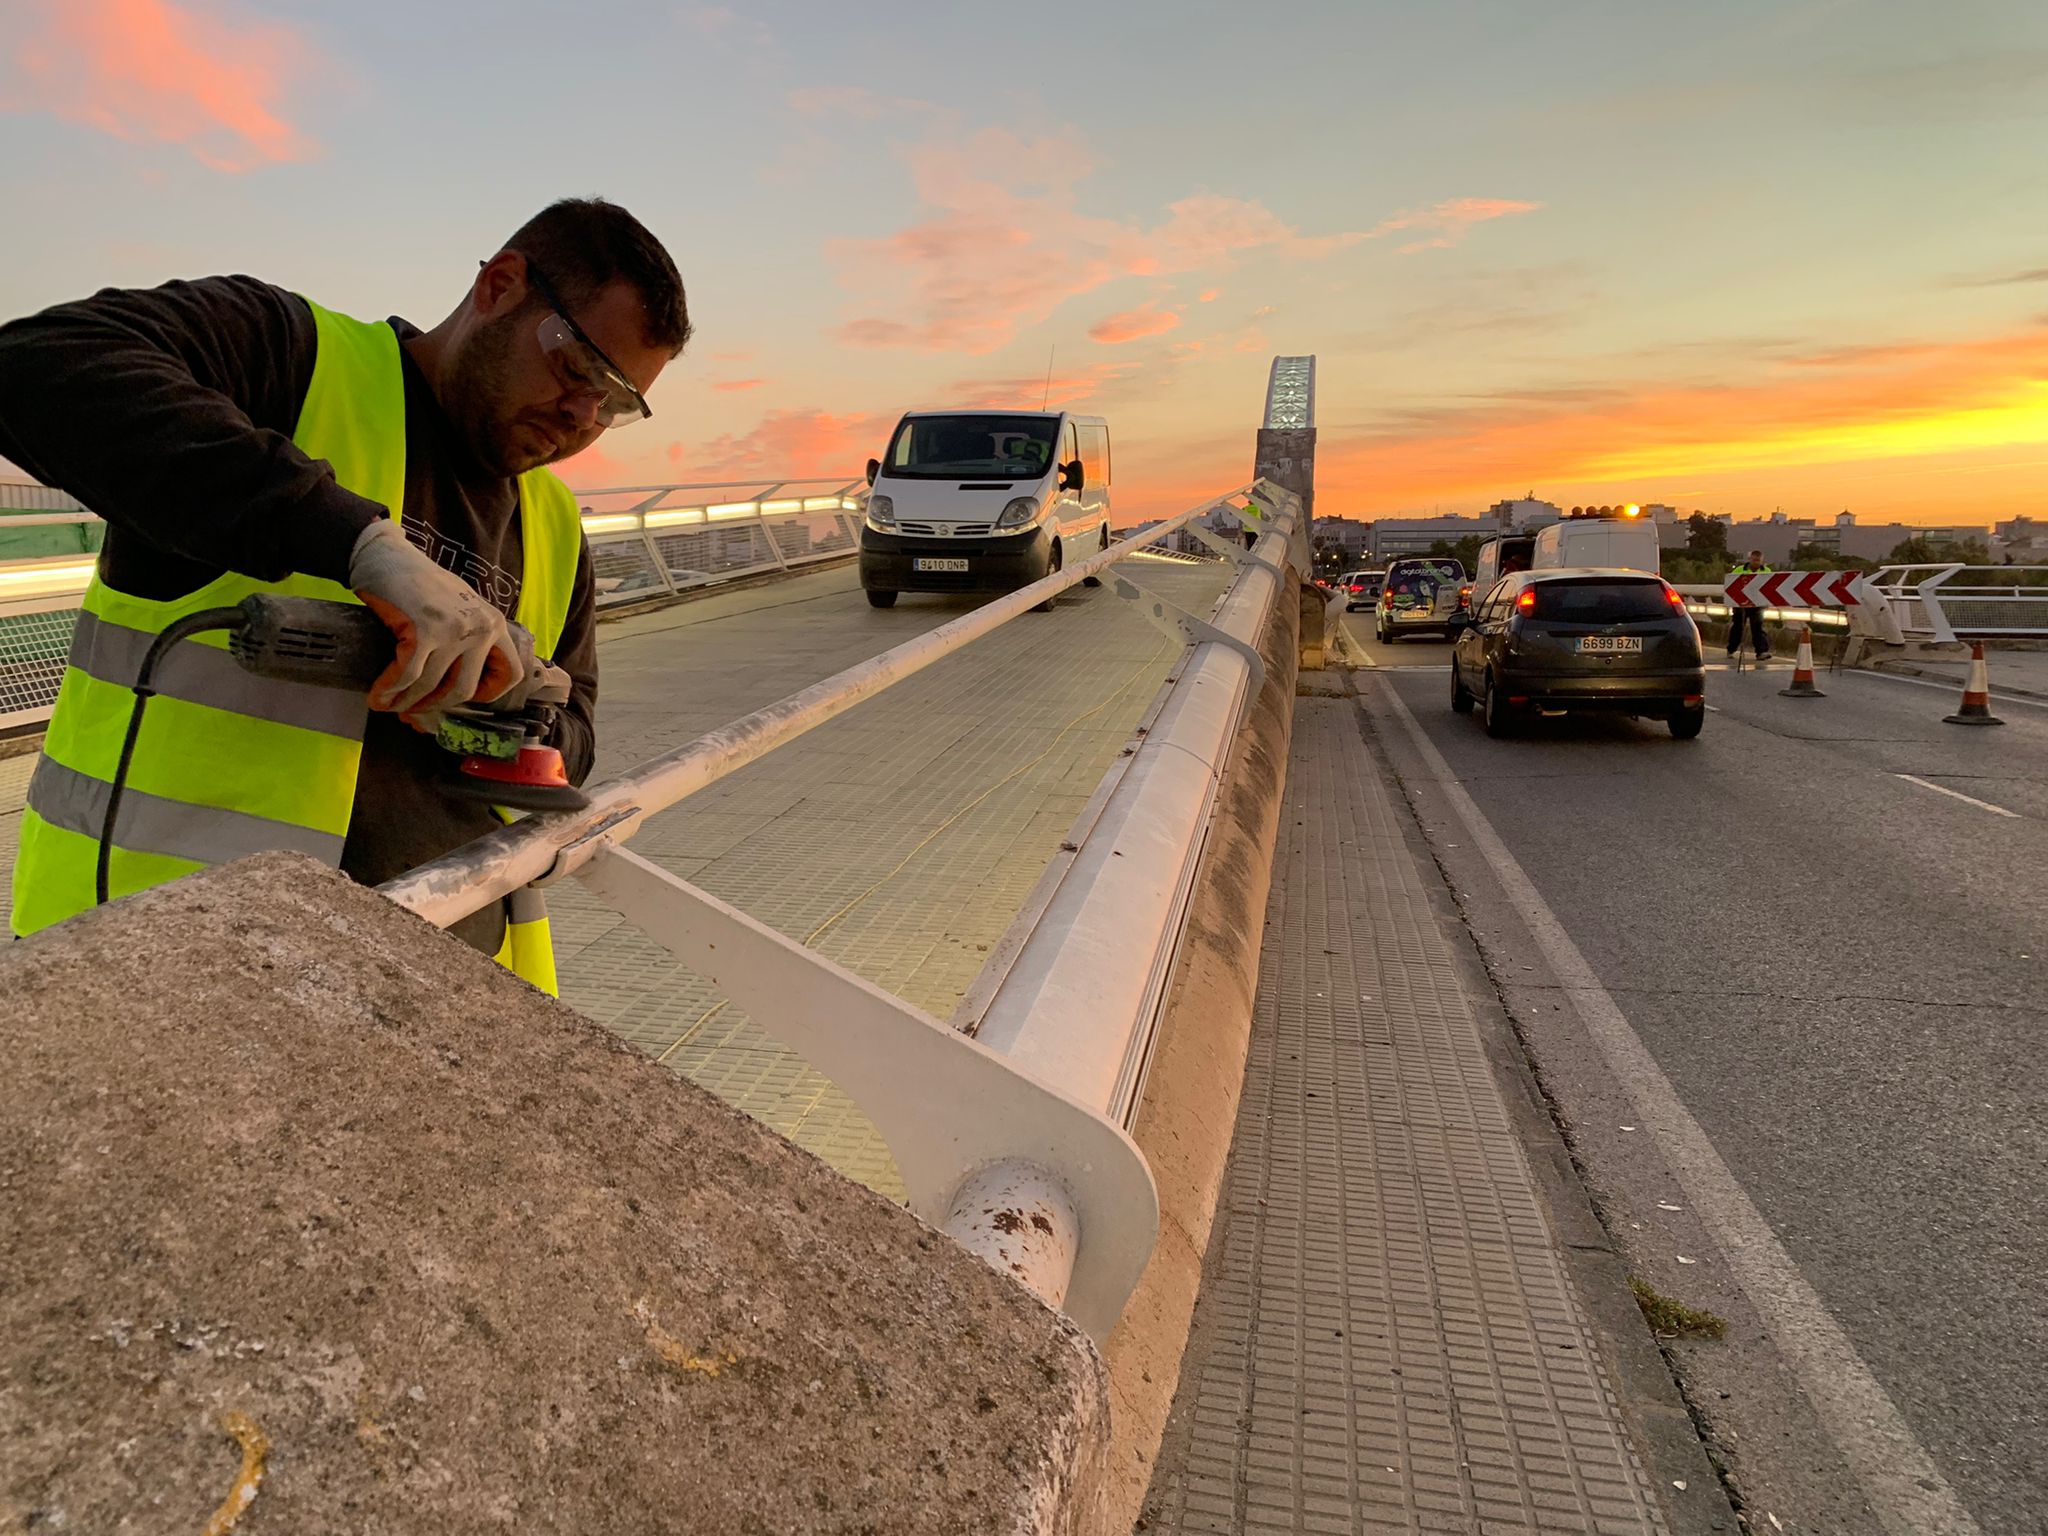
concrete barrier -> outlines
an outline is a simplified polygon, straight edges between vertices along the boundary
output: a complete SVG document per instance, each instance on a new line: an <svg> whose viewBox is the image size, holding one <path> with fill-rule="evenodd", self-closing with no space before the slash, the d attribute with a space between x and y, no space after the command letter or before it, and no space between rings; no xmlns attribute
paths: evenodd
<svg viewBox="0 0 2048 1536"><path fill-rule="evenodd" d="M1241 1096L1268 891L1286 774L1302 637L1301 620L1308 604L1276 603L1259 647L1266 672L1217 800L1133 1136L1151 1165L1160 1203L1160 1233L1151 1260L1104 1352L1110 1371L1113 1414L1108 1496L1114 1528L1129 1531L1145 1497L1175 1392Z"/></svg>
<svg viewBox="0 0 2048 1536"><path fill-rule="evenodd" d="M0 1119L0 1530L217 1532L242 1505L246 1533L467 1532L502 1529L609 1533L988 1532L1090 1536L1104 1530L1107 1397L1102 1364L1080 1331L966 1251L421 921L305 858L273 853L205 872L98 910L0 952L7 1079Z"/></svg>

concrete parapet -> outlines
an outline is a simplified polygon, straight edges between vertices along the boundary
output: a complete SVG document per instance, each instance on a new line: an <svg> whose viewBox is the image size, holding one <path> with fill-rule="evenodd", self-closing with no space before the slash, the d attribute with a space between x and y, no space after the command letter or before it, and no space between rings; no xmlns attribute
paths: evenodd
<svg viewBox="0 0 2048 1536"><path fill-rule="evenodd" d="M1107 1392L1102 1365L1080 1330L921 1223L406 913L306 859L276 853L206 872L96 911L0 952L8 1088L0 1104L0 1531L363 1532L795 1533L1093 1533L1103 1530Z"/></svg>

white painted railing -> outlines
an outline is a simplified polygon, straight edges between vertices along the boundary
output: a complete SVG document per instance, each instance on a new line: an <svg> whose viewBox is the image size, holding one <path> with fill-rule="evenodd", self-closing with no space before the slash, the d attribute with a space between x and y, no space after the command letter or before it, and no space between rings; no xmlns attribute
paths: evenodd
<svg viewBox="0 0 2048 1536"><path fill-rule="evenodd" d="M1263 672L1256 648L1271 614L1309 563L1298 498L1265 481L1220 496L595 787L587 809L526 818L383 886L384 895L443 927L527 885L543 886L571 874L842 1089L872 1121L896 1160L911 1208L1105 1338L1149 1260L1158 1206L1149 1171L1128 1134L1215 794ZM952 1028L635 853L626 844L653 815L1020 616L1056 593L1097 575L1189 645L1144 741L1120 767L1027 938L1004 953L999 981L976 989L978 1038ZM1180 612L1131 577L1153 543L1248 491L1269 511L1255 550L1217 544L1239 566L1229 591L1209 620Z"/></svg>
<svg viewBox="0 0 2048 1536"><path fill-rule="evenodd" d="M1956 563L1887 566L1869 577L1869 588L1880 599L1898 633L1881 636L1895 642L1902 638L1948 643L1972 639L2048 636L2048 566L1972 566Z"/></svg>

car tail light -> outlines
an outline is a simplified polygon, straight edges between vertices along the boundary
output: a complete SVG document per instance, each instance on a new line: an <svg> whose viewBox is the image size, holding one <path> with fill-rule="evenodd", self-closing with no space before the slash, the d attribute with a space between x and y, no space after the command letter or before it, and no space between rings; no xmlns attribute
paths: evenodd
<svg viewBox="0 0 2048 1536"><path fill-rule="evenodd" d="M1362 583L1354 583L1349 586L1349 591L1355 594L1363 591L1364 587Z"/></svg>
<svg viewBox="0 0 2048 1536"><path fill-rule="evenodd" d="M1674 607L1683 609L1686 601L1683 595L1667 583L1665 588L1668 599Z"/></svg>
<svg viewBox="0 0 2048 1536"><path fill-rule="evenodd" d="M1533 589L1525 589L1516 597L1516 606L1518 610L1525 612L1532 612L1536 605L1536 595Z"/></svg>
<svg viewBox="0 0 2048 1536"><path fill-rule="evenodd" d="M1689 695L1682 698L1684 706L1690 708L1704 705L1704 695Z"/></svg>
<svg viewBox="0 0 2048 1536"><path fill-rule="evenodd" d="M1390 590L1385 590L1382 594L1382 606L1390 610L1394 607L1394 593Z"/></svg>

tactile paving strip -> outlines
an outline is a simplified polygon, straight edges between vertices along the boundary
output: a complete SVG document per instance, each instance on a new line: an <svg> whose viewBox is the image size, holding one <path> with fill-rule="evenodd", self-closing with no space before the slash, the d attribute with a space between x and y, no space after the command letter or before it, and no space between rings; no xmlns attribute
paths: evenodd
<svg viewBox="0 0 2048 1536"><path fill-rule="evenodd" d="M1667 1529L1600 1363L1427 893L1426 874L1403 838L1397 811L1365 746L1354 702L1302 699L1297 707L1278 863L1269 902L1249 1063L1218 1222L1166 1444L1148 1500L1149 1533L1591 1532L1621 1536Z"/></svg>

